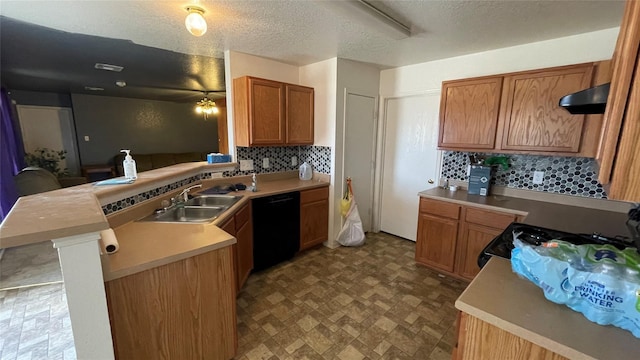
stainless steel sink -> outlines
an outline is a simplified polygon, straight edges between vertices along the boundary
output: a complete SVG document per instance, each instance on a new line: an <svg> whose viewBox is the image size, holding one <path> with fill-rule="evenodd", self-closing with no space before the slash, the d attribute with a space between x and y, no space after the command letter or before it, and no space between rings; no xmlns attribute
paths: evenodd
<svg viewBox="0 0 640 360"><path fill-rule="evenodd" d="M227 207L220 206L214 207L188 206L178 206L162 212L153 214L142 219L140 221L170 222L203 223L209 222L215 219L227 209Z"/></svg>
<svg viewBox="0 0 640 360"><path fill-rule="evenodd" d="M181 204L171 207L165 210L161 210L138 221L170 222L187 223L205 223L214 220L240 200L243 196L219 195L197 195L183 204Z"/></svg>
<svg viewBox="0 0 640 360"><path fill-rule="evenodd" d="M210 207L224 206L228 208L232 206L240 200L243 196L221 195L196 195L195 197L189 200L184 204L187 206Z"/></svg>

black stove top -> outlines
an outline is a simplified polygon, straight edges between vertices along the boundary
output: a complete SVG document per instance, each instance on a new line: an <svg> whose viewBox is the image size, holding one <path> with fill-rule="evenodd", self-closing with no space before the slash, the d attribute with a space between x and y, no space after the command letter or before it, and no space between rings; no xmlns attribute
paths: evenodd
<svg viewBox="0 0 640 360"><path fill-rule="evenodd" d="M545 242L553 240L562 240L576 245L589 244L610 244L620 249L635 246L631 239L624 237L607 237L597 233L591 234L576 234L514 222L511 224L499 235L486 246L478 258L478 265L482 268L492 255L510 259L511 253L514 247L513 242L514 238L533 245L539 245Z"/></svg>

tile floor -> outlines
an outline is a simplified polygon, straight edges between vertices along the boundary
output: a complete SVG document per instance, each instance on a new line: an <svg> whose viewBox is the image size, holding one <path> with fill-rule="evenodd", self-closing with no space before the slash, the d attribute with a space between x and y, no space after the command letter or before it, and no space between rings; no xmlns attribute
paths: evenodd
<svg viewBox="0 0 640 360"><path fill-rule="evenodd" d="M75 348L64 288L62 283L0 291L0 360L27 359L42 359L71 360L76 359Z"/></svg>
<svg viewBox="0 0 640 360"><path fill-rule="evenodd" d="M468 283L443 277L423 267L417 266L414 261L415 243L381 233L368 235L366 245L356 248L340 248L332 250L323 247L305 252L291 261L251 276L238 297L238 320L239 346L237 360L271 359L450 359L454 338L456 311L453 304Z"/></svg>
<svg viewBox="0 0 640 360"><path fill-rule="evenodd" d="M434 272L416 265L414 259L415 243L385 234L368 234L366 245L356 248L340 248L333 250L322 247L304 252L293 260L251 276L237 299L239 346L237 360L276 359L449 359L454 340L455 300L466 286L465 282L439 276ZM0 292L0 359L76 359L63 284L55 284Z"/></svg>

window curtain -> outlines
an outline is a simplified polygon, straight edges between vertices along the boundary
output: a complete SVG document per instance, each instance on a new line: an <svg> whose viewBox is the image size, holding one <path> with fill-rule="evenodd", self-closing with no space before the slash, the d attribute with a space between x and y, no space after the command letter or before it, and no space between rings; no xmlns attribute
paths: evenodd
<svg viewBox="0 0 640 360"><path fill-rule="evenodd" d="M0 222L4 219L18 198L18 194L14 183L13 178L24 166L24 151L19 130L12 116L12 105L7 92L4 88L0 88L0 112L1 116L0 121Z"/></svg>

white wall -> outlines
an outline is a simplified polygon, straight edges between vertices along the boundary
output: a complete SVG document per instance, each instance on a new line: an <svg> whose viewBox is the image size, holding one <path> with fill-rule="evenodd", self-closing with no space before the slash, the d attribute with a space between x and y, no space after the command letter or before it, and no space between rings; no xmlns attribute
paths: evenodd
<svg viewBox="0 0 640 360"><path fill-rule="evenodd" d="M338 234L342 226L342 220L339 207L341 198L344 191L344 176L343 171L344 155L343 136L344 138L345 92L346 88L364 94L371 94L376 95L380 86L380 68L371 65L344 59L337 59L337 85L336 102L335 125L335 139L332 154L332 168L331 181L334 192L330 192L330 219L329 246L334 246Z"/></svg>
<svg viewBox="0 0 640 360"><path fill-rule="evenodd" d="M257 56L229 50L225 50L225 81L227 105L228 135L228 140L231 153L235 161L236 157L233 118L233 79L244 76L253 76L273 80L295 84L299 84L299 68L296 66ZM226 153L225 149L220 149L220 152Z"/></svg>
<svg viewBox="0 0 640 360"><path fill-rule="evenodd" d="M427 90L440 89L442 81L510 72L610 59L614 50L619 28L612 28L604 30L544 41L461 56L391 69L382 71L380 77L380 94L384 97L388 97L421 92Z"/></svg>
<svg viewBox="0 0 640 360"><path fill-rule="evenodd" d="M335 139L336 90L337 76L337 58L333 58L324 61L300 67L299 72L300 85L308 86L314 88L315 95L314 104L314 145L319 146L333 146Z"/></svg>

